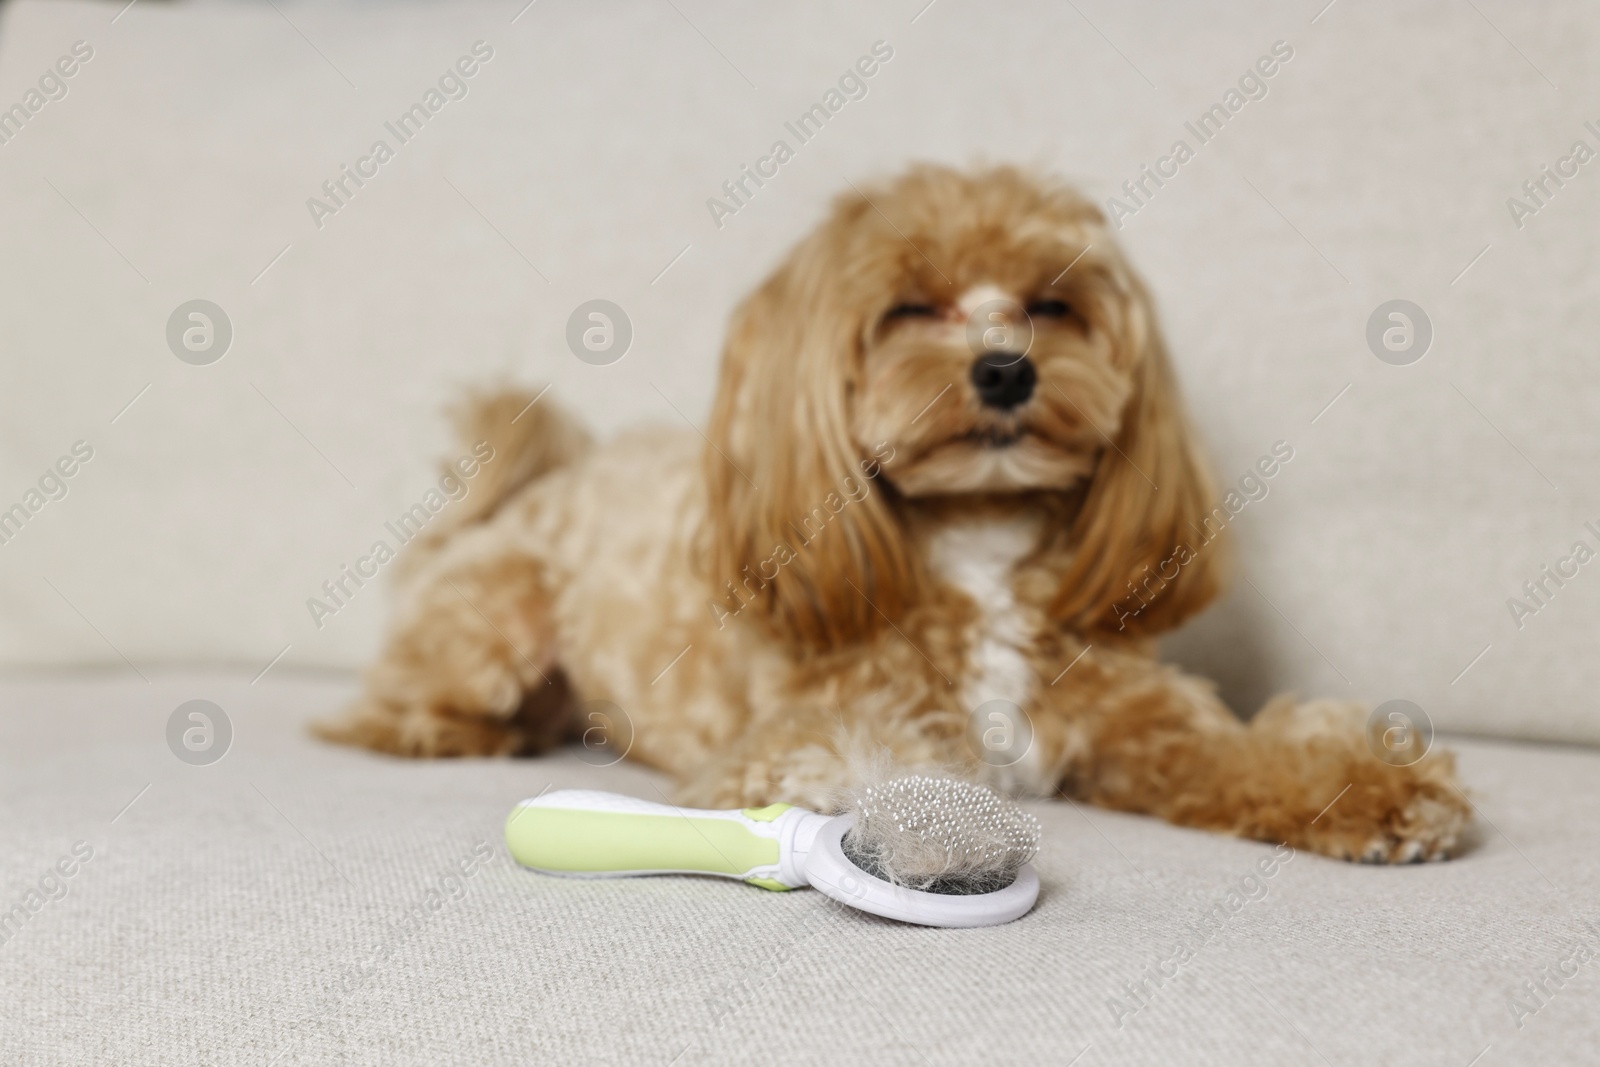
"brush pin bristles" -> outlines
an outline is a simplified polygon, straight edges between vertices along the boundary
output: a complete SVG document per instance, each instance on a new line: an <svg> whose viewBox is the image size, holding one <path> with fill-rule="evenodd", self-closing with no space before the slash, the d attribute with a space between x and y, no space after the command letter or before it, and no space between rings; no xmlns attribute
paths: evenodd
<svg viewBox="0 0 1600 1067"><path fill-rule="evenodd" d="M1036 855L1042 831L1038 820L1015 804L978 785L954 779L910 775L863 789L852 797L853 825L840 844L847 858L863 871L893 884L920 891L952 895L985 894L1003 889L1016 879L1019 869Z"/></svg>

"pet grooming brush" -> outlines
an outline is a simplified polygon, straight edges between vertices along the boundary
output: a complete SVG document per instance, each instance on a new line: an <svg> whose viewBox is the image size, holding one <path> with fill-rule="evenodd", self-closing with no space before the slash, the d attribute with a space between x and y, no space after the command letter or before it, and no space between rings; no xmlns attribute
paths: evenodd
<svg viewBox="0 0 1600 1067"><path fill-rule="evenodd" d="M506 820L505 836L509 852L520 864L545 873L586 878L678 873L719 875L777 891L812 886L843 904L884 917L927 926L972 927L1003 924L1026 914L1036 901L1040 882L1030 862L1038 847L1041 827L1033 816L981 786L945 778L910 775L859 791L845 813L832 818L783 803L743 810L685 809L598 791L562 790L521 802Z"/></svg>

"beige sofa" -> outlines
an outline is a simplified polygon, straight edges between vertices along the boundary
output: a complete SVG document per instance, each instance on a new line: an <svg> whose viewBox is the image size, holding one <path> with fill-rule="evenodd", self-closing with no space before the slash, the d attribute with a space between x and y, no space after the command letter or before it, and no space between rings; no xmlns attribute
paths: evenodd
<svg viewBox="0 0 1600 1067"><path fill-rule="evenodd" d="M758 9L730 2L190 3L15 0L0 10L0 668L0 1063L609 1063L1509 1064L1592 1061L1600 1029L1599 719L1594 650L1600 583L1574 546L1600 547L1593 495L1600 176L1578 143L1600 150L1600 20L1588 4L1110 4L829 3ZM604 434L645 421L700 423L708 408L727 311L842 189L914 159L1030 161L1075 180L1124 224L1119 235L1155 291L1188 399L1227 487L1281 440L1294 454L1233 516L1244 582L1167 645L1246 713L1274 691L1417 703L1453 748L1480 814L1471 850L1452 863L1381 870L1299 856L1261 876L1265 847L1060 803L1034 805L1046 828L1039 909L1007 928L962 932L913 929L844 912L820 897L680 878L594 884L541 878L508 864L497 834L510 805L551 785L588 785L657 799L668 784L635 766L590 767L573 753L523 762L402 763L313 743L302 727L348 697L386 615L381 581L319 613L323 586L428 490L445 437L439 409L466 384L541 380ZM723 188L870 53L876 71L734 212ZM562 335L573 308L598 297L623 306L635 333L627 357L604 366L574 358ZM230 730L182 743L192 699L223 708ZM1385 343L1395 300L1420 309Z"/></svg>
<svg viewBox="0 0 1600 1067"><path fill-rule="evenodd" d="M1280 1065L1584 1063L1600 1037L1600 916L1597 912L1600 754L1575 748L1454 740L1481 815L1471 851L1450 863L1379 869L1299 854L1261 875L1272 848L1059 802L1030 804L1044 824L1041 901L1029 916L1001 928L952 932L910 927L848 911L809 889L781 894L706 878L570 881L520 870L506 858L499 831L514 801L552 787L604 788L659 801L668 783L627 763L596 769L570 753L542 760L407 763L312 742L301 726L351 694L348 681L152 673L149 684L112 678L16 681L0 688L0 803L7 834L0 909L14 909L81 840L93 854L0 945L0 1062L36 1064L1015 1063ZM177 761L163 739L173 708L195 698L227 709L232 749L207 767Z"/></svg>

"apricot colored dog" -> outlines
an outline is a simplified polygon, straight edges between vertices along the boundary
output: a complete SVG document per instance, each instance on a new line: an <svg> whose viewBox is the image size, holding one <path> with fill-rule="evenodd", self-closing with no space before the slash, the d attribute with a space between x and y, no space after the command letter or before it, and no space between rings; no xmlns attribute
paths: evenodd
<svg viewBox="0 0 1600 1067"><path fill-rule="evenodd" d="M968 172L923 165L886 184L847 194L734 313L709 429L638 431L597 447L550 399L512 392L477 398L464 416L466 436L496 448L467 498L405 557L397 619L356 705L326 736L412 757L533 752L593 727L582 711L608 701L630 757L676 775L682 803L733 807L787 801L826 809L866 762L885 751L903 766L941 765L1014 794L1072 798L1194 826L1377 863L1446 858L1470 815L1445 752L1396 766L1373 755L1363 706L1275 699L1246 726L1218 700L1211 685L1154 659L1154 638L1203 607L1218 591L1225 551L1212 511L1219 504L1187 421L1150 300L1095 206L1065 186L1009 167Z"/></svg>

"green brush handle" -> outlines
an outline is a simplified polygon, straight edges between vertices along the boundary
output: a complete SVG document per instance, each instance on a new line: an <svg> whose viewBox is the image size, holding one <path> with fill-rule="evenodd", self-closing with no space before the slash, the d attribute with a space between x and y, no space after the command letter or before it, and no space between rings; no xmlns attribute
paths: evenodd
<svg viewBox="0 0 1600 1067"><path fill-rule="evenodd" d="M797 887L780 876L782 846L779 819L792 806L778 803L764 808L725 811L681 808L598 791L562 790L521 802L508 817L504 830L508 850L518 863L543 872L593 877L696 872L740 879L768 889L781 890Z"/></svg>

